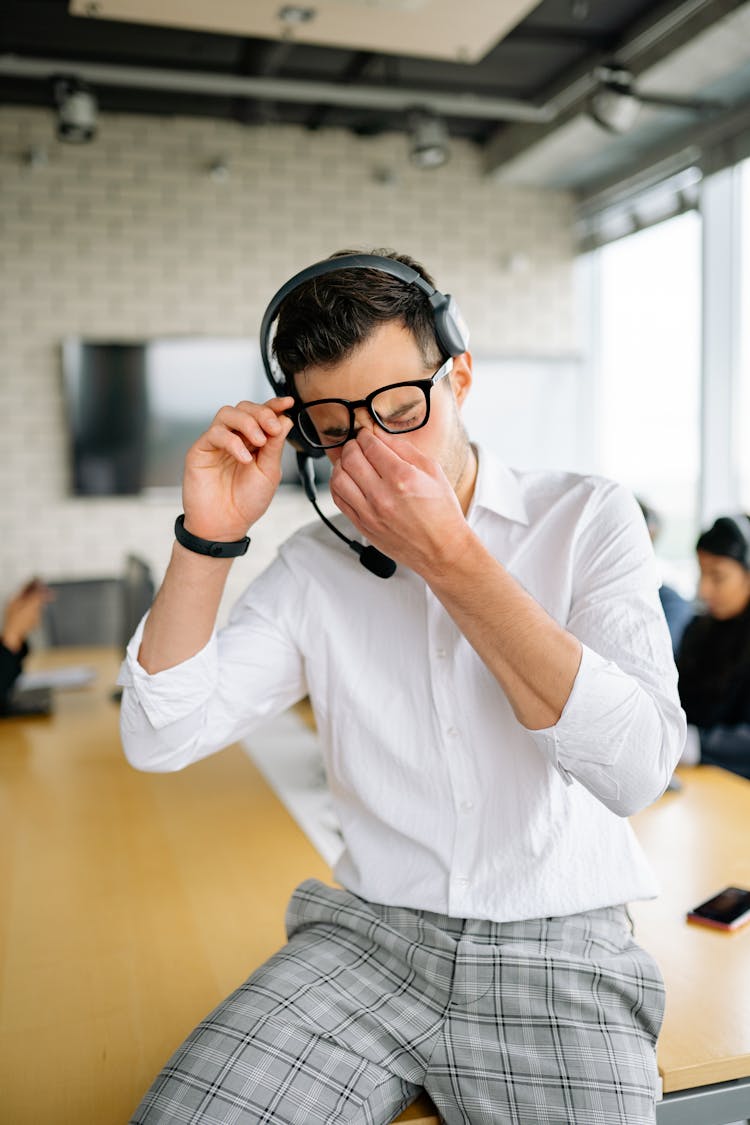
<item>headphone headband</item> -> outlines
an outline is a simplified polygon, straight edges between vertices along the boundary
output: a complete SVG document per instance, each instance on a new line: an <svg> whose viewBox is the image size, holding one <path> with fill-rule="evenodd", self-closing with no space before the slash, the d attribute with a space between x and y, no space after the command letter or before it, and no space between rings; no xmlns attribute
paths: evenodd
<svg viewBox="0 0 750 1125"><path fill-rule="evenodd" d="M286 297L296 289L310 280L347 269L370 269L391 275L409 285L414 285L427 297L433 313L437 341L446 358L460 354L468 348L468 331L454 300L449 294L444 294L437 290L416 270L395 259L370 254L351 254L319 261L300 271L279 288L270 301L262 319L260 333L261 352L267 376L273 387L278 391L282 388L281 381L271 367L270 340L272 326Z"/></svg>
<svg viewBox="0 0 750 1125"><path fill-rule="evenodd" d="M261 325L261 337L265 322L273 319L285 297L295 289L312 279L345 269L375 269L389 274L409 284L416 284L429 298L437 291L417 271L396 260L374 255L360 254L352 254L324 260L313 264L300 271L279 288L270 301Z"/></svg>

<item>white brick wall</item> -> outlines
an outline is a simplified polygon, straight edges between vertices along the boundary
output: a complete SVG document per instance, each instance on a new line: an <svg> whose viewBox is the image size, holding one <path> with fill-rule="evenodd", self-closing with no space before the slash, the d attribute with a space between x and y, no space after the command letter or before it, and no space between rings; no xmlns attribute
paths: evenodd
<svg viewBox="0 0 750 1125"><path fill-rule="evenodd" d="M160 577L169 555L175 504L134 499L79 499L67 496L67 463L58 344L67 335L134 337L180 333L254 336L268 297L293 272L340 247L393 246L422 259L441 287L455 294L472 331L472 346L484 352L549 355L574 350L571 202L567 196L496 185L482 177L474 148L454 142L451 162L429 173L410 167L403 136L357 139L339 130L310 133L295 127L246 127L208 120L103 115L97 142L80 148L55 142L51 111L0 107L0 419L3 477L0 493L0 599L33 573L54 577L118 573L128 550L146 557ZM234 567L225 605L272 556L279 540L311 514L297 489L286 489L256 531L249 555ZM231 164L230 180L218 184L205 173L208 165L220 155ZM31 169L22 157L35 144L47 149L48 164ZM506 262L514 253L528 260L525 271L509 271ZM379 183L380 169L390 169L395 182Z"/></svg>

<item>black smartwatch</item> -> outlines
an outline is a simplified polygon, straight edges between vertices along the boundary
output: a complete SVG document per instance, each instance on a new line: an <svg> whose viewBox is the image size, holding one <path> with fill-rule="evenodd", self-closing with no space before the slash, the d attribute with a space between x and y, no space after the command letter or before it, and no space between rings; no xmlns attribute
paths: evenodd
<svg viewBox="0 0 750 1125"><path fill-rule="evenodd" d="M247 551L251 540L246 536L239 540L227 542L207 540L191 534L184 526L184 513L178 516L175 522L174 531L177 541L184 547L196 553L214 558L232 558L244 555Z"/></svg>

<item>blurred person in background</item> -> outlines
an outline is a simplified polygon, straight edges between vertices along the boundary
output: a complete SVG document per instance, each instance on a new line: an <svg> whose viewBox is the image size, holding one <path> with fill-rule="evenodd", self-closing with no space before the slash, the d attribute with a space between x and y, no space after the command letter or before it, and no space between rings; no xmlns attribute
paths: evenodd
<svg viewBox="0 0 750 1125"><path fill-rule="evenodd" d="M5 608L0 637L0 714L5 711L12 687L22 670L23 662L29 650L27 637L39 625L44 605L51 600L51 593L47 586L37 578L33 578L9 599Z"/></svg>
<svg viewBox="0 0 750 1125"><path fill-rule="evenodd" d="M706 610L695 616L686 629L678 652L679 692L689 725L686 744L680 764L692 765L701 762L719 766L750 779L750 518L743 514L719 517L709 529L700 535L696 547L701 576L697 593Z"/></svg>
<svg viewBox="0 0 750 1125"><path fill-rule="evenodd" d="M695 606L670 585L662 583L659 590L659 596L669 629L673 650L676 655L679 650L681 640L686 627L693 617L695 612ZM638 496L637 501L643 514L651 540L654 545L660 533L662 524L661 518L655 510Z"/></svg>

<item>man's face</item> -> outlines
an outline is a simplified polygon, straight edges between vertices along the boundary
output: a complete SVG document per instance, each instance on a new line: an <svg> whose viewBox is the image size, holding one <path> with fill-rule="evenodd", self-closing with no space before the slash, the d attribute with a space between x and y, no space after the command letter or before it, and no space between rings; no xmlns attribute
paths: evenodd
<svg viewBox="0 0 750 1125"><path fill-rule="evenodd" d="M429 379L442 363L439 357L427 367L413 334L399 322L389 322L375 329L360 347L339 363L324 367L312 367L296 376L297 391L303 403L332 397L359 402L379 388L408 381ZM466 463L472 452L460 419L459 408L471 384L471 363L469 354L454 358L453 372L432 387L430 394L430 415L426 425L405 434L403 438L440 464L452 486L456 489L466 472ZM355 431L365 428L376 434L383 432L362 405L355 411ZM344 446L327 449L327 455L335 465L339 460Z"/></svg>

